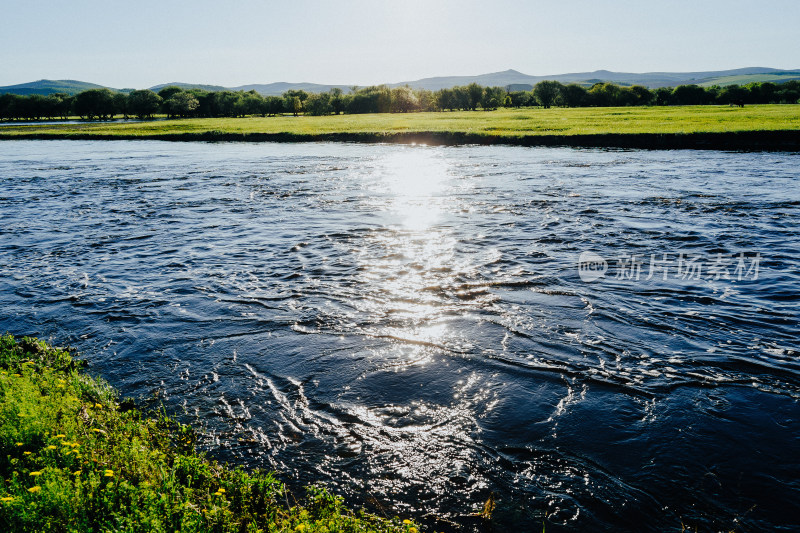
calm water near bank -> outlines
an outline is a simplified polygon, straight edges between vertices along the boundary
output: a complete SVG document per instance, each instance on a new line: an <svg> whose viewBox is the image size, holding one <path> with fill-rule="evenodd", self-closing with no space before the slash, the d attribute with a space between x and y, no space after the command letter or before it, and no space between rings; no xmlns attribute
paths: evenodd
<svg viewBox="0 0 800 533"><path fill-rule="evenodd" d="M682 523L705 530L792 530L800 527L800 347L800 154L698 151L616 151L509 147L437 147L339 144L172 143L153 141L3 141L0 146L0 330L35 335L78 348L98 372L129 397L160 397L168 408L206 431L205 445L219 458L278 470L292 482L327 481L352 502L417 518L431 512L463 524L495 493L497 525L539 530L581 530L679 530Z"/></svg>

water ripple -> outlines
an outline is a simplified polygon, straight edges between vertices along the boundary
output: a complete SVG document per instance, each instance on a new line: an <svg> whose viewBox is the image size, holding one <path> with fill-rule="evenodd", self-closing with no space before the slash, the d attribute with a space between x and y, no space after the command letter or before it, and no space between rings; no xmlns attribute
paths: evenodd
<svg viewBox="0 0 800 533"><path fill-rule="evenodd" d="M800 185L796 155L488 147L441 148L335 144L282 145L127 142L6 141L0 144L0 298L3 329L77 346L97 370L128 395L160 401L203 429L205 445L221 458L278 469L297 486L316 479L331 483L351 500L388 514L414 514L438 530L476 528L475 513L492 493L497 497L496 530L554 529L673 530L684 524L703 530L767 530L800 528L797 405L800 395L797 334L800 329ZM613 263L623 257L714 257L761 253L759 279L626 277L613 270L592 284L581 280L576 261L587 250Z"/></svg>

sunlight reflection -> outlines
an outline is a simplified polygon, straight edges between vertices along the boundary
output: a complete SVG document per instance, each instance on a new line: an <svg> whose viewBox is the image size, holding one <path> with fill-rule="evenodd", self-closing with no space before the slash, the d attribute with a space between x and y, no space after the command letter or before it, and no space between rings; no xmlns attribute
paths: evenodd
<svg viewBox="0 0 800 533"><path fill-rule="evenodd" d="M418 147L405 150L395 153L385 159L385 182L394 198L393 208L403 219L403 226L411 230L421 231L433 225L441 215L443 198L441 197L448 175L447 163L432 150Z"/></svg>
<svg viewBox="0 0 800 533"><path fill-rule="evenodd" d="M449 165L438 150L422 147L413 147L396 150L381 161L378 180L374 185L382 189L381 205L375 206L388 216L386 229L373 233L371 243L362 255L362 277L382 294L370 303L372 313L383 318L371 333L378 336L395 339L402 344L403 349L393 350L391 357L400 357L407 365L426 364L434 350L446 346L450 334L445 319L441 288L451 283L456 242L448 228L439 224L446 212L451 201L447 192L450 175Z"/></svg>

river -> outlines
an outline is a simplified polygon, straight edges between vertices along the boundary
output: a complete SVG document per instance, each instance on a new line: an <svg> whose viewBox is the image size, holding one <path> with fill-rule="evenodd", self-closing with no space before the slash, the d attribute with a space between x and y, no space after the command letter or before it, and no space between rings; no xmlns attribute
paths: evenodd
<svg viewBox="0 0 800 533"><path fill-rule="evenodd" d="M469 529L489 495L495 495L494 530L680 531L681 523L703 531L796 530L800 525L800 346L800 154L700 151L639 151L489 146L442 147L332 143L176 143L153 141L2 141L0 145L0 329L76 347L96 372L128 396L158 402L203 431L202 444L216 457L251 467L275 468L294 488L313 481L325 481L354 505L429 521L434 515Z"/></svg>

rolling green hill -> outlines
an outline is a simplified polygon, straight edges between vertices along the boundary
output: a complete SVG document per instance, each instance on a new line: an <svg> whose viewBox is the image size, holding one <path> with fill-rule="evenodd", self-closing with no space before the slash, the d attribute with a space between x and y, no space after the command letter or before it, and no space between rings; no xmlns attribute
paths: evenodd
<svg viewBox="0 0 800 533"><path fill-rule="evenodd" d="M222 91L227 89L226 87L215 85L197 84L178 82L172 82L170 83L162 84L151 87L149 89L155 92L157 92L167 87L178 87L185 90L195 89L199 89L210 92Z"/></svg>
<svg viewBox="0 0 800 533"><path fill-rule="evenodd" d="M699 82L698 85L707 87L715 85L724 86L735 85L744 85L754 82L766 82L781 83L789 81L800 80L800 71L785 71L787 72L757 74L739 75L726 76L710 78Z"/></svg>
<svg viewBox="0 0 800 533"><path fill-rule="evenodd" d="M0 94L11 93L21 95L29 95L33 94L48 95L56 93L66 93L72 95L90 89L94 89L103 88L103 86L91 83L74 80L43 80L14 85L0 87Z"/></svg>

